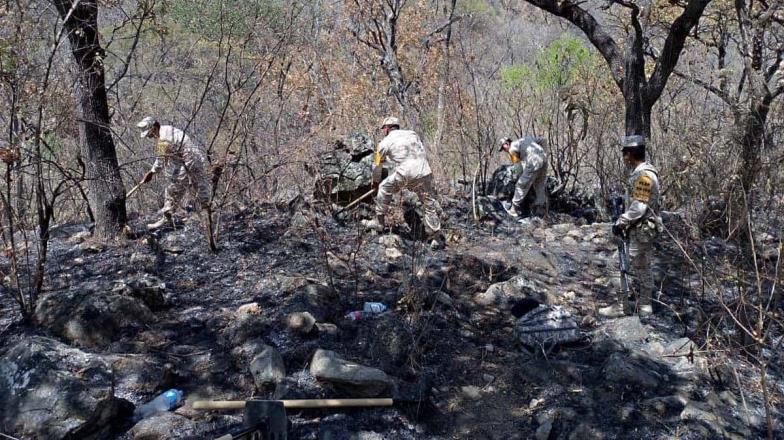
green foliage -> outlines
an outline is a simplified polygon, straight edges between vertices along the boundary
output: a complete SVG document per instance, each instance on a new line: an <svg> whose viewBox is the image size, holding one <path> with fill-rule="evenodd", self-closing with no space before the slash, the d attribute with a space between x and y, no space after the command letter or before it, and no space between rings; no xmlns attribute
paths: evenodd
<svg viewBox="0 0 784 440"><path fill-rule="evenodd" d="M514 65L502 69L500 73L503 85L509 89L513 89L521 87L529 80L533 77L533 72L527 65Z"/></svg>
<svg viewBox="0 0 784 440"><path fill-rule="evenodd" d="M560 88L568 86L579 68L585 66L590 62L591 54L582 41L574 37L564 34L548 46L538 57L536 63L537 67L536 82L539 89Z"/></svg>
<svg viewBox="0 0 784 440"><path fill-rule="evenodd" d="M539 90L560 89L569 86L580 70L589 66L592 61L591 53L580 39L564 34L545 48L537 57L533 68L520 64L504 68L500 72L503 86L508 89L516 89L530 83Z"/></svg>
<svg viewBox="0 0 784 440"><path fill-rule="evenodd" d="M462 15L472 15L476 16L481 15L494 15L495 11L491 5L489 5L487 1L483 0L466 0L457 3L456 8L458 13Z"/></svg>
<svg viewBox="0 0 784 440"><path fill-rule="evenodd" d="M253 29L257 22L273 22L283 15L287 2L282 2L278 0L225 0L218 2L210 0L173 0L164 4L162 13L167 16L182 30L193 33L213 41L220 39L221 35L226 37L243 35Z"/></svg>
<svg viewBox="0 0 784 440"><path fill-rule="evenodd" d="M0 39L0 72L9 73L14 72L17 67L17 56L12 50L10 43L3 39Z"/></svg>

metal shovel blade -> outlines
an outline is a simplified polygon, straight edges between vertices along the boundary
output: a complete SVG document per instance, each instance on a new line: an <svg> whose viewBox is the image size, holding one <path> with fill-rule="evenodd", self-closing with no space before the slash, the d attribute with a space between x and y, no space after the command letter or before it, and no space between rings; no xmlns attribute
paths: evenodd
<svg viewBox="0 0 784 440"><path fill-rule="evenodd" d="M244 422L246 426L252 426L260 424L267 425L262 431L262 436L257 440L287 440L287 415L282 401L252 400L248 400L245 405L244 412Z"/></svg>

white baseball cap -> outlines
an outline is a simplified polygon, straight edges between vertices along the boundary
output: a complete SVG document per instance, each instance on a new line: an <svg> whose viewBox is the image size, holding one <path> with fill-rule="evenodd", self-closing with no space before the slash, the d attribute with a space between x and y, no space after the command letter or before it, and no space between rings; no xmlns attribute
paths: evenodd
<svg viewBox="0 0 784 440"><path fill-rule="evenodd" d="M386 117L383 121L381 128L382 128L386 126L394 126L392 125L400 126L400 123L398 118L394 117Z"/></svg>
<svg viewBox="0 0 784 440"><path fill-rule="evenodd" d="M156 119L151 116L146 117L136 124L137 127L143 130L140 136L142 138L146 138L152 128L158 123Z"/></svg>

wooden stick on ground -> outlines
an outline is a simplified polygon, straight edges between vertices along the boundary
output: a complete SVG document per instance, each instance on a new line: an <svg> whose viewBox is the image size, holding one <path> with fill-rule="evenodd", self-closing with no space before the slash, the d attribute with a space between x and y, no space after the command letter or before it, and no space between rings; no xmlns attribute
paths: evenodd
<svg viewBox="0 0 784 440"><path fill-rule="evenodd" d="M358 407L368 407L393 406L393 399L389 398L358 398L356 399L314 399L292 400L282 400L284 407L294 409L317 408L335 408ZM245 407L246 401L193 401L192 408L198 410L228 410L241 409Z"/></svg>

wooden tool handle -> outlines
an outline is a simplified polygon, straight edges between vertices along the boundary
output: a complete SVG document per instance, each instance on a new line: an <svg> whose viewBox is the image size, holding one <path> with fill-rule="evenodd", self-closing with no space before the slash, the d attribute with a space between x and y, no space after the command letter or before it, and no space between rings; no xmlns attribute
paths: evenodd
<svg viewBox="0 0 784 440"><path fill-rule="evenodd" d="M393 399L389 398L358 398L356 399L314 399L292 400L282 400L285 408L299 409L312 408L331 408L358 407L393 406ZM198 410L231 410L244 408L246 401L193 401L192 408Z"/></svg>
<svg viewBox="0 0 784 440"><path fill-rule="evenodd" d="M144 183L140 183L135 186L126 194L126 198L128 198L136 192L143 184Z"/></svg>

